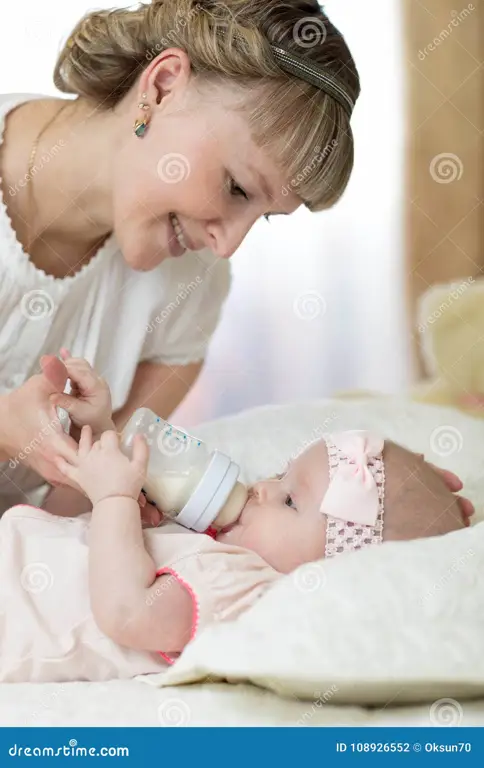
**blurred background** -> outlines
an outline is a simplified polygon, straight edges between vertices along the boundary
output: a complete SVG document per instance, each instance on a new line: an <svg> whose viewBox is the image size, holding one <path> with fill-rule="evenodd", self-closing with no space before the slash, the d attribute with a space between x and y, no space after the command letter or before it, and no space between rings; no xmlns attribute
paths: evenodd
<svg viewBox="0 0 484 768"><path fill-rule="evenodd" d="M422 372L414 330L416 299L432 284L481 274L483 193L482 137L483 131L482 0L460 7L449 0L326 0L325 10L346 38L356 60L362 81L362 92L352 122L356 143L356 162L353 176L343 200L331 211L314 215L302 209L292 216L258 222L233 258L233 287L200 380L172 419L185 426L257 405L324 397L346 390L406 391ZM9 21L0 28L1 61L12 63L0 69L0 92L57 93L50 79L58 50L79 17L95 7L128 6L133 3L77 0L25 0L9 6Z"/></svg>

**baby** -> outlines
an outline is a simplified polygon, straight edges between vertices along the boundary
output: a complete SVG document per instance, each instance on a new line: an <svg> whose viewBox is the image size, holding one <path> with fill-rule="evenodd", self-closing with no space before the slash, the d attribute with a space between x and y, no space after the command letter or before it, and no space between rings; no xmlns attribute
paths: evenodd
<svg viewBox="0 0 484 768"><path fill-rule="evenodd" d="M56 516L25 504L9 509L1 519L0 681L33 681L102 680L155 672L174 659L206 624L233 619L253 604L274 581L304 563L386 541L436 535L458 529L468 522L441 474L419 456L366 432L341 432L314 443L289 465L284 475L254 484L239 518L208 535L191 532L170 521L143 531L138 502L147 471L148 448L142 437L135 438L131 459L122 453L111 421L109 390L85 361L66 360L67 369L77 391L63 401L80 433L77 455L69 461L58 458L58 469L90 499L93 513L75 518ZM89 393L78 408L74 408L80 392Z"/></svg>

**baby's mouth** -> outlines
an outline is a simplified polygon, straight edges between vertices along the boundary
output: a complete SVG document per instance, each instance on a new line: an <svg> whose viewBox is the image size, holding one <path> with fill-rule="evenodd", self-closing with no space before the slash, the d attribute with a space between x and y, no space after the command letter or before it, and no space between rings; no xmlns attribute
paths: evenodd
<svg viewBox="0 0 484 768"><path fill-rule="evenodd" d="M224 534L228 533L234 529L238 524L238 520L237 520L232 523L220 529L220 534Z"/></svg>

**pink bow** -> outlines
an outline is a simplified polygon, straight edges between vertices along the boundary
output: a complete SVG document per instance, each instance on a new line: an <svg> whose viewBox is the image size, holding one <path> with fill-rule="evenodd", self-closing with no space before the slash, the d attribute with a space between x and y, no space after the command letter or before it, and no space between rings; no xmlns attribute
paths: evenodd
<svg viewBox="0 0 484 768"><path fill-rule="evenodd" d="M368 459L380 456L383 450L384 440L366 431L349 431L331 435L330 439L348 461L340 461L321 504L320 511L326 515L342 520L373 527L377 522L379 508L378 489L373 476L368 467Z"/></svg>

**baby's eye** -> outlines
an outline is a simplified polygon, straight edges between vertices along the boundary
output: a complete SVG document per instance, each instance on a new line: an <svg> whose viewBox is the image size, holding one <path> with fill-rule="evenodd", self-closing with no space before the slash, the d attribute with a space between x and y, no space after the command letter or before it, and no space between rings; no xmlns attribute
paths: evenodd
<svg viewBox="0 0 484 768"><path fill-rule="evenodd" d="M291 508L296 508L293 500L291 496L291 495L288 494L285 499L285 505Z"/></svg>

